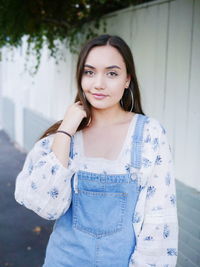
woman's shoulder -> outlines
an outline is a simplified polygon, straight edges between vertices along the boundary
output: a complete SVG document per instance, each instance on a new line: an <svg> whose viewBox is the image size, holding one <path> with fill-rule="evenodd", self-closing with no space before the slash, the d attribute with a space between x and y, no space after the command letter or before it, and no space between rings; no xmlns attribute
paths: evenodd
<svg viewBox="0 0 200 267"><path fill-rule="evenodd" d="M166 129L162 122L158 119L154 117L145 115L146 119L144 127L144 133L146 133L146 135L149 135L155 138L159 138L161 135L165 135L166 133Z"/></svg>

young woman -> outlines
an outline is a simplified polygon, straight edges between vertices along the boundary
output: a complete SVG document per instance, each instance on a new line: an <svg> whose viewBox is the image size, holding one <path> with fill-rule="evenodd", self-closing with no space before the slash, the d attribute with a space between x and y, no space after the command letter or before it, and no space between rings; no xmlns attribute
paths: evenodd
<svg viewBox="0 0 200 267"><path fill-rule="evenodd" d="M92 266L99 267L145 267L149 266L164 267L175 267L177 259L178 237L178 226L176 200L176 192L172 156L165 130L158 120L144 115L141 105L140 96L133 59L130 49L123 39L117 36L101 35L88 42L83 46L78 59L76 76L78 89L75 102L68 107L63 119L50 127L36 143L33 148L28 154L22 170L17 176L15 194L16 201L35 212L40 216L49 220L56 220L47 248L43 267L74 267L81 266L88 267Z"/></svg>

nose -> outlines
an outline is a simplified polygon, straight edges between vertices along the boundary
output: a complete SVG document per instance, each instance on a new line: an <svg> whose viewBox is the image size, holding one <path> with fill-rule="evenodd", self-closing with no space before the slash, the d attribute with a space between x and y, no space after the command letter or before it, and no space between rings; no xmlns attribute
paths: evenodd
<svg viewBox="0 0 200 267"><path fill-rule="evenodd" d="M94 88L97 89L105 89L105 83L104 79L103 74L97 74L95 77L94 84Z"/></svg>

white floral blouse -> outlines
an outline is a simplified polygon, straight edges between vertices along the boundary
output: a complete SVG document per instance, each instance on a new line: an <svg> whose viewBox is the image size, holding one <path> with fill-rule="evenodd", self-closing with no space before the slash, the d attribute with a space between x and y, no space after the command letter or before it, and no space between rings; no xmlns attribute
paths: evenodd
<svg viewBox="0 0 200 267"><path fill-rule="evenodd" d="M141 191L135 209L135 214L133 220L133 224L136 236L136 246L129 263L129 267L176 267L178 251L178 224L176 200L176 190L173 169L173 162L171 149L167 139L166 132L158 120L150 117L144 127L142 155L142 167L140 171L144 174L141 184ZM136 123L137 113L133 118L121 151L116 161L102 158L94 158L86 157L84 153L83 137L81 130L74 135L74 143L73 158L69 159L68 167L66 168L61 164L51 148L55 134L46 137L36 142L34 146L27 156L23 168L16 178L15 197L16 201L27 208L32 210L40 216L48 220L56 220L67 211L70 205L72 197L72 190L71 177L79 170L88 170L91 172L97 172L124 173L129 166L130 160L131 137L133 133Z"/></svg>

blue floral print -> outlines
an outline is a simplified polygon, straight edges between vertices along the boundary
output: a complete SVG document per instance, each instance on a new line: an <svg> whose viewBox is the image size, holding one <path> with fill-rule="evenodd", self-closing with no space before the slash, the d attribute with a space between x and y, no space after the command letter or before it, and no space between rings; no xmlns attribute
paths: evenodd
<svg viewBox="0 0 200 267"><path fill-rule="evenodd" d="M155 152L158 148L159 147L158 138L154 138L153 141L152 147Z"/></svg>
<svg viewBox="0 0 200 267"><path fill-rule="evenodd" d="M50 220L55 220L57 213L48 213L47 215L47 219Z"/></svg>
<svg viewBox="0 0 200 267"><path fill-rule="evenodd" d="M39 161L36 165L35 163L35 166L33 167L38 168L42 167L45 163L46 165L46 161L44 160Z"/></svg>
<svg viewBox="0 0 200 267"><path fill-rule="evenodd" d="M168 248L167 251L167 255L172 256L177 256L177 250L174 248Z"/></svg>
<svg viewBox="0 0 200 267"><path fill-rule="evenodd" d="M58 189L54 187L54 188L51 189L48 193L53 199L57 198L59 194L59 193Z"/></svg>
<svg viewBox="0 0 200 267"><path fill-rule="evenodd" d="M152 236L148 236L143 239L147 241L152 241L154 238Z"/></svg>
<svg viewBox="0 0 200 267"><path fill-rule="evenodd" d="M169 235L170 234L169 227L166 223L164 226L163 235L164 239L166 239Z"/></svg>
<svg viewBox="0 0 200 267"><path fill-rule="evenodd" d="M144 190L146 186L142 185L139 186L139 191L140 191Z"/></svg>
<svg viewBox="0 0 200 267"><path fill-rule="evenodd" d="M162 162L162 157L159 155L157 155L155 163L156 165L160 165Z"/></svg>
<svg viewBox="0 0 200 267"><path fill-rule="evenodd" d="M33 164L31 160L28 166L28 173L30 176L33 170Z"/></svg>
<svg viewBox="0 0 200 267"><path fill-rule="evenodd" d="M45 156L49 154L46 152L42 152L42 154L40 155Z"/></svg>
<svg viewBox="0 0 200 267"><path fill-rule="evenodd" d="M160 126L162 130L162 134L165 135L166 133L166 131L162 124L159 123Z"/></svg>
<svg viewBox="0 0 200 267"><path fill-rule="evenodd" d="M125 171L128 172L130 171L130 166L131 168L130 163L129 163L125 165Z"/></svg>
<svg viewBox="0 0 200 267"><path fill-rule="evenodd" d="M146 168L150 167L152 163L151 162L149 159L145 158L143 158L142 165Z"/></svg>
<svg viewBox="0 0 200 267"><path fill-rule="evenodd" d="M47 137L45 138L41 141L41 145L43 148L48 150L49 148L49 139Z"/></svg>
<svg viewBox="0 0 200 267"><path fill-rule="evenodd" d="M149 186L147 190L147 198L153 197L153 195L154 195L156 190L155 186Z"/></svg>
<svg viewBox="0 0 200 267"><path fill-rule="evenodd" d="M150 143L151 141L151 135L150 137L149 133L144 141L146 143Z"/></svg>
<svg viewBox="0 0 200 267"><path fill-rule="evenodd" d="M176 204L176 198L175 194L172 194L170 197L171 204L174 205Z"/></svg>
<svg viewBox="0 0 200 267"><path fill-rule="evenodd" d="M58 165L54 165L53 167L52 165L51 171L52 175L55 175L57 171L59 168L59 166Z"/></svg>
<svg viewBox="0 0 200 267"><path fill-rule="evenodd" d="M38 189L37 188L37 186L35 182L31 182L31 188L34 190Z"/></svg>

